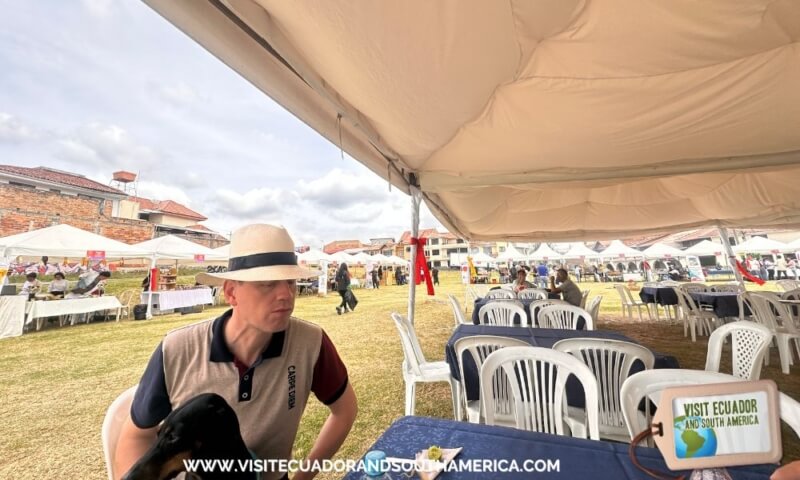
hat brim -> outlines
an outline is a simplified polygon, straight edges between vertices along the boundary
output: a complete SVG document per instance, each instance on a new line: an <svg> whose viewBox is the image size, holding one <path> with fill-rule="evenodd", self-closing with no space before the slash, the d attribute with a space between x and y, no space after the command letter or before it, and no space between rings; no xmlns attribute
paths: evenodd
<svg viewBox="0 0 800 480"><path fill-rule="evenodd" d="M257 267L220 273L201 273L196 276L196 281L201 284L212 286L219 286L223 284L225 280L230 280L248 282L267 281L290 280L295 280L320 276L323 272L294 265L278 265L274 266Z"/></svg>

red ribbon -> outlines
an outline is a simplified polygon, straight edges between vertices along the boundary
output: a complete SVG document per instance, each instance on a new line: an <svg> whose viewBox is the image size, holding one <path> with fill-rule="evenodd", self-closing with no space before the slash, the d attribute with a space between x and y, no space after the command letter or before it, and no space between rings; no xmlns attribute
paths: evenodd
<svg viewBox="0 0 800 480"><path fill-rule="evenodd" d="M743 266L739 260L736 260L735 263L737 268L741 273L743 277L759 285L764 285L765 281L759 278L754 276Z"/></svg>
<svg viewBox="0 0 800 480"><path fill-rule="evenodd" d="M421 281L425 281L427 286L427 293L430 297L434 295L434 288L424 251L424 247L426 243L427 239L423 237L416 238L412 237L410 240L412 245L417 245L416 269L416 273L415 277L416 281L416 285L419 285Z"/></svg>

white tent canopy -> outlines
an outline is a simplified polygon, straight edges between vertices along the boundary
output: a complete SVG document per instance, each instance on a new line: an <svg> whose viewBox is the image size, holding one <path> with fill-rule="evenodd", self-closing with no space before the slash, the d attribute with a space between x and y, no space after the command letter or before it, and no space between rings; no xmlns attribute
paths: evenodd
<svg viewBox="0 0 800 480"><path fill-rule="evenodd" d="M393 255L392 255L388 257L388 258L392 265L401 266L405 266L407 265L409 261L400 257Z"/></svg>
<svg viewBox="0 0 800 480"><path fill-rule="evenodd" d="M597 252L586 247L584 243L580 242L576 242L571 245L570 249L562 256L566 259L569 259L586 258L586 259L599 258L600 254Z"/></svg>
<svg viewBox="0 0 800 480"><path fill-rule="evenodd" d="M800 238L797 239L787 244L788 250L786 251L800 250Z"/></svg>
<svg viewBox="0 0 800 480"><path fill-rule="evenodd" d="M522 253L518 250L512 244L508 244L504 252L498 255L499 256L495 259L499 262L509 262L525 260L527 259L526 255Z"/></svg>
<svg viewBox="0 0 800 480"><path fill-rule="evenodd" d="M734 253L762 253L764 254L782 252L791 250L785 243L763 237L756 236L751 238L740 244L733 247Z"/></svg>
<svg viewBox="0 0 800 480"><path fill-rule="evenodd" d="M725 248L722 244L710 241L711 240L704 240L690 247L684 251L685 254L699 256L708 256L712 255L719 256L724 255Z"/></svg>
<svg viewBox="0 0 800 480"><path fill-rule="evenodd" d="M202 255L204 259L209 261L216 260L225 260L228 255L221 254L205 246L190 241L174 235L165 235L133 245L134 247L146 253L148 257L154 256L160 259L169 259L192 260L198 255Z"/></svg>
<svg viewBox="0 0 800 480"><path fill-rule="evenodd" d="M330 261L331 259L330 255L327 254L320 250L314 249L309 249L309 250L298 255L298 260L304 262L308 264L319 264L320 261Z"/></svg>
<svg viewBox="0 0 800 480"><path fill-rule="evenodd" d="M662 243L655 243L643 251L644 256L648 258L661 258L682 257L687 255L685 252L678 249Z"/></svg>
<svg viewBox="0 0 800 480"><path fill-rule="evenodd" d="M600 253L603 258L618 258L622 257L627 258L636 258L644 256L642 252L626 245L619 240L613 240L607 248Z"/></svg>
<svg viewBox="0 0 800 480"><path fill-rule="evenodd" d="M132 258L149 256L146 252L139 248L111 239L65 224L60 224L49 227L0 238L0 251L4 257L27 256L42 256L49 255L76 258L85 258L88 251L101 251L109 258Z"/></svg>
<svg viewBox="0 0 800 480"><path fill-rule="evenodd" d="M470 255L475 266L489 266L496 265L497 261L496 259L487 254L482 252L478 252L478 253Z"/></svg>
<svg viewBox="0 0 800 480"><path fill-rule="evenodd" d="M559 253L555 252L549 245L545 243L541 243L539 247L532 253L527 257L530 259L536 261L542 261L559 260L563 257Z"/></svg>
<svg viewBox="0 0 800 480"><path fill-rule="evenodd" d="M386 2L250 0L231 2L200 2L193 0L145 0L148 4L289 111L379 175L405 191L418 184L429 209L453 234L475 240L511 239L549 241L609 239L712 225L726 227L800 227L800 104L799 2L756 0L741 8L730 8L730 0L660 2L633 0L525 0L471 2L468 8L459 2Z"/></svg>
<svg viewBox="0 0 800 480"><path fill-rule="evenodd" d="M212 250L215 254L216 255L221 257L226 260L229 258L230 247L229 244L227 245L222 246L212 249Z"/></svg>

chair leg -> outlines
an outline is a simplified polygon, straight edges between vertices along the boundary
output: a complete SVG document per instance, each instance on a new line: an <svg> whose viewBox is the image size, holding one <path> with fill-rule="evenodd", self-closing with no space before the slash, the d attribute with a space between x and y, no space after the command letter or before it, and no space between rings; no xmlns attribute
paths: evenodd
<svg viewBox="0 0 800 480"><path fill-rule="evenodd" d="M460 421L462 419L461 400L460 396L461 390L460 382L456 381L454 378L450 377L449 381L451 389L452 398L453 404L453 409L454 417L456 421Z"/></svg>
<svg viewBox="0 0 800 480"><path fill-rule="evenodd" d="M406 387L405 392L406 396L405 401L405 415L414 415L415 405L415 382L412 380L406 380Z"/></svg>
<svg viewBox="0 0 800 480"><path fill-rule="evenodd" d="M788 375L790 372L790 361L791 351L789 347L789 342L787 338L782 338L778 340L778 345L779 353L781 364L782 373Z"/></svg>

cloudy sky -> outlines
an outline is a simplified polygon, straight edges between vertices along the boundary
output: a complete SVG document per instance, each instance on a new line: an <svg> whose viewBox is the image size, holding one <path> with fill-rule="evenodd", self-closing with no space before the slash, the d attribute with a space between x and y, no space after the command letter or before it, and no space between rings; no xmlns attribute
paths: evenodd
<svg viewBox="0 0 800 480"><path fill-rule="evenodd" d="M255 88L138 0L26 1L0 0L0 141L0 163L31 167L46 166L78 173L107 184L113 171L123 169L139 173L138 194L158 200L174 199L207 216L206 226L226 233L240 225L255 221L284 223L298 242L319 246L332 240L386 236L397 238L410 222L410 198L389 186L350 157L340 158L340 151ZM423 205L422 227L441 227Z"/></svg>

